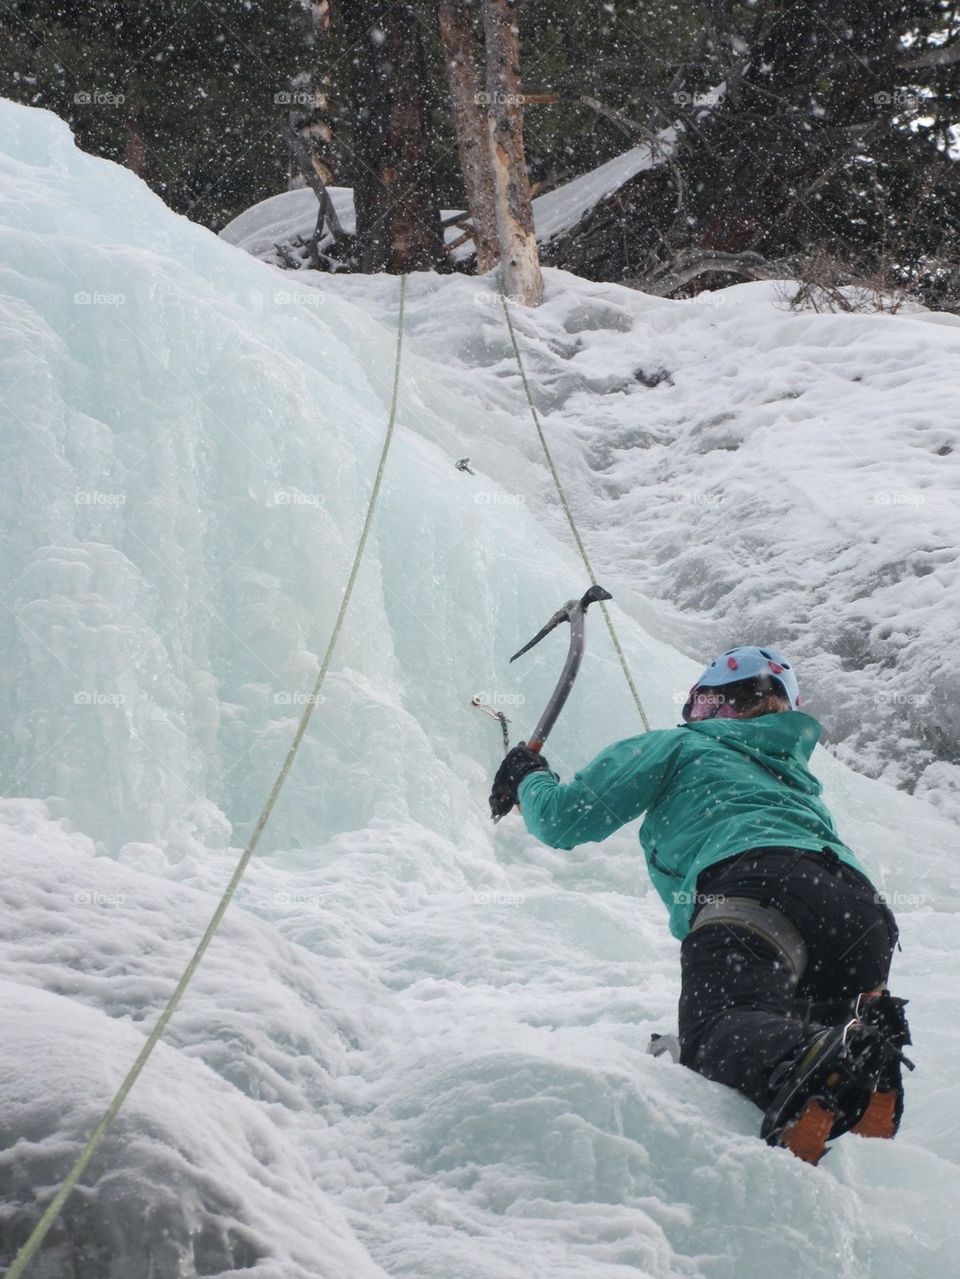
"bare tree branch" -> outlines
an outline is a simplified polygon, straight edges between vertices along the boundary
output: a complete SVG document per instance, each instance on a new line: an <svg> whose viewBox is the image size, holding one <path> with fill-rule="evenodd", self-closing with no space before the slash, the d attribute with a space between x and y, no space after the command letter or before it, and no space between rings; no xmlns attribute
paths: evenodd
<svg viewBox="0 0 960 1279"><path fill-rule="evenodd" d="M321 214L328 224L335 242L345 238L346 234L338 217L328 190L312 164L309 152L302 140L293 128L288 123L285 127L285 133L292 157L307 183L315 193L320 204Z"/></svg>
<svg viewBox="0 0 960 1279"><path fill-rule="evenodd" d="M758 280L780 278L784 273L784 268L754 252L729 253L706 249L690 248L681 251L670 260L641 277L623 281L624 285L661 297L667 297L704 274L715 272L740 276L747 279Z"/></svg>
<svg viewBox="0 0 960 1279"><path fill-rule="evenodd" d="M926 50L919 55L896 64L902 69L909 70L947 66L960 62L960 38L956 38L941 47Z"/></svg>

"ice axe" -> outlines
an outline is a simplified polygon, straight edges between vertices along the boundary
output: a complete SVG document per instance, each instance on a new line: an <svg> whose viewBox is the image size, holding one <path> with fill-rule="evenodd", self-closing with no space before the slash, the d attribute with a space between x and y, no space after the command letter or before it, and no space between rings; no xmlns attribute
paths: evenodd
<svg viewBox="0 0 960 1279"><path fill-rule="evenodd" d="M510 658L511 663L530 650L561 623L568 622L570 626L570 640L566 659L559 679L545 709L526 744L530 750L540 752L569 695L582 661L585 641L585 614L591 603L612 599L612 595L599 585L594 585L578 600L571 600L564 604L532 639ZM474 697L471 705L500 720L505 754L509 747L506 717L484 705L480 697Z"/></svg>
<svg viewBox="0 0 960 1279"><path fill-rule="evenodd" d="M567 656L559 679L545 709L526 744L529 749L540 752L568 697L582 662L585 642L585 617L588 607L594 602L613 599L611 594L599 585L594 585L578 600L571 600L564 604L532 639L510 658L511 663L531 649L561 623L568 622L570 626L570 638Z"/></svg>

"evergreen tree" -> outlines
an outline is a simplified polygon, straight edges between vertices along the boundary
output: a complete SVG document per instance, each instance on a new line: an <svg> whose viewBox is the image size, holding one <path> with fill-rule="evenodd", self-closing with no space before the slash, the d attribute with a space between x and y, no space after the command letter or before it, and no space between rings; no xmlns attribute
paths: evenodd
<svg viewBox="0 0 960 1279"><path fill-rule="evenodd" d="M294 18L301 8L295 0L282 0L270 6L244 4L242 0L217 0L197 5L188 0L143 0L135 6L118 0L55 7L39 0L11 0L0 33L0 93L54 111L71 125L80 147L135 168L172 208L217 228L245 206L284 188L288 161L279 130L289 108L290 80L302 62L300 31Z"/></svg>
<svg viewBox="0 0 960 1279"><path fill-rule="evenodd" d="M827 255L852 272L887 271L916 283L933 304L958 292L955 245L960 231L960 14L952 0L706 0L682 7L673 0L526 0L519 12L522 91L537 98L524 112L525 157L534 195L587 170L672 125L679 131L673 159L636 178L543 252L543 259L598 278L630 280L658 291L722 284L771 263L799 266L813 254ZM387 107L358 69L367 35L356 41L375 0L277 0L267 7L242 0L140 0L94 0L90 5L54 5L48 0L8 0L0 36L0 93L53 110L69 122L81 146L132 167L174 208L214 228L291 181L288 126L300 133L319 177L363 190L378 159L378 129L368 111ZM411 101L419 132L416 185L444 208L468 207L439 24L440 0L408 0L408 33L422 48L421 84ZM456 7L482 44L482 0L457 0Z"/></svg>

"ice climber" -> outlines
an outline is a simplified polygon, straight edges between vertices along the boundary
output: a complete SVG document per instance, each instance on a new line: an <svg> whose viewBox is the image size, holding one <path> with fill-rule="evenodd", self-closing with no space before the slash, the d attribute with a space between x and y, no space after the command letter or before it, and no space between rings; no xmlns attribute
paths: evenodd
<svg viewBox="0 0 960 1279"><path fill-rule="evenodd" d="M709 664L688 695L679 727L645 733L611 745L563 785L542 756L522 744L509 751L496 775L489 803L496 817L519 803L528 832L550 846L564 849L604 839L645 812L640 838L652 882L669 910L671 931L681 941L680 1062L708 1078L736 1089L765 1111L760 1135L814 1164L830 1141L848 1131L871 1137L894 1137L903 1109L902 1048L910 1042L903 1002L885 988L898 933L893 915L849 847L842 842L807 763L822 730L817 720L801 711L797 680L791 665L773 649L748 646L728 650Z"/></svg>

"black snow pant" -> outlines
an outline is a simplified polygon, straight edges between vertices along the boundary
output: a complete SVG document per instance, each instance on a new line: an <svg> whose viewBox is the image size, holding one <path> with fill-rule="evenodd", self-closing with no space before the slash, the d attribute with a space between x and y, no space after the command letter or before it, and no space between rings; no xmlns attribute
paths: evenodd
<svg viewBox="0 0 960 1279"><path fill-rule="evenodd" d="M866 878L840 860L832 850L821 852L784 848L755 848L709 867L699 876L693 923L708 899L747 898L781 912L798 930L807 948L807 966L798 979L775 946L745 927L717 922L690 932L682 943L682 990L679 1008L680 1062L708 1078L734 1088L765 1110L773 1099L768 1076L821 1026L840 1023L858 994L885 986L899 933L893 915Z"/></svg>

